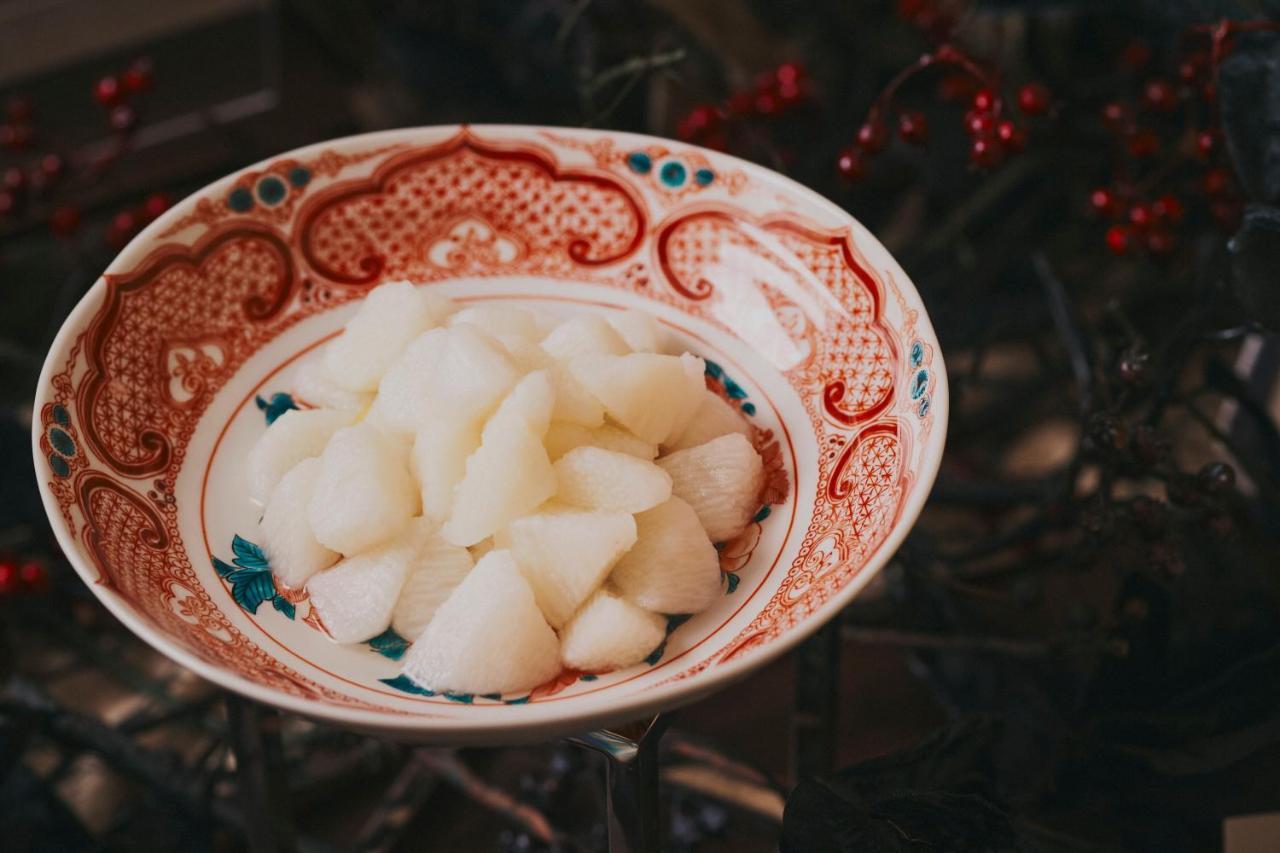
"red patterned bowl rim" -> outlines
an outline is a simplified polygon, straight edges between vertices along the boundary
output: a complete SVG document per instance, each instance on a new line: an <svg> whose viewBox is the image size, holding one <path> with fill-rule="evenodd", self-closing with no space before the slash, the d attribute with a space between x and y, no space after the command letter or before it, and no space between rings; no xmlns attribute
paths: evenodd
<svg viewBox="0 0 1280 853"><path fill-rule="evenodd" d="M928 497L940 466L948 424L949 394L946 366L930 319L912 281L884 246L847 211L800 183L757 164L726 154L680 143L680 151L699 153L708 161L731 166L806 202L850 230L857 246L876 270L888 271L907 306L917 312L916 336L932 348L933 390L929 399L933 424L925 439L914 483L904 500L892 528L849 582L775 640L759 645L684 679L671 679L639 691L595 701L526 706L528 711L542 710L517 724L481 715L452 718L412 715L324 703L257 682L203 659L174 641L121 598L95 583L97 575L65 521L40 466L47 461L41 445L42 424L33 417L33 453L43 505L65 556L110 612L157 651L215 684L245 696L308 717L358 729L429 738L432 732L477 743L496 743L508 739L528 740L581 727L620 722L683 705L709 695L783 655L835 617L884 567L910 532ZM104 299L107 276L129 270L147 255L153 243L193 210L196 200L222 197L242 175L260 172L283 159L301 160L333 148L401 143L425 136L432 141L461 132L531 138L566 130L643 148L664 147L675 143L659 137L618 131L590 130L534 125L480 124L427 126L380 131L327 140L281 153L244 167L196 191L144 228L117 256L70 313L52 343L38 381L33 411L38 414L49 401L51 382L76 336L86 327Z"/></svg>

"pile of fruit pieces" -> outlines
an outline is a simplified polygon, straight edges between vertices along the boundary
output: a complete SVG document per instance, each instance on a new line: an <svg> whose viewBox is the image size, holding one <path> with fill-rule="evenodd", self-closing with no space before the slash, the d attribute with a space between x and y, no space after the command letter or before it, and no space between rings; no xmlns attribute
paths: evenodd
<svg viewBox="0 0 1280 853"><path fill-rule="evenodd" d="M664 641L668 615L699 613L723 593L716 546L741 533L759 508L763 464L750 439L752 428L734 407L706 387L702 358L671 352L672 340L652 316L638 312L580 313L559 322L521 307L485 302L462 308L420 286L400 281L373 288L340 335L299 366L292 384L296 397L315 408L287 411L270 425L247 458L251 496L262 505L261 540L280 586L306 589L312 605L335 642L363 642L391 628L413 643L403 659L403 674L431 690L481 694L527 690L555 677L563 667L598 673L637 664Z"/></svg>

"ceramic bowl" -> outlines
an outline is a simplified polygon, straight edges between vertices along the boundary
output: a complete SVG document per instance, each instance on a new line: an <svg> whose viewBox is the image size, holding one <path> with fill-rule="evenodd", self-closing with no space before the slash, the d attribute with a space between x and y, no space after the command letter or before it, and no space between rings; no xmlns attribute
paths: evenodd
<svg viewBox="0 0 1280 853"><path fill-rule="evenodd" d="M656 138L614 132L507 126L425 127L352 137L300 149L230 175L177 204L130 243L66 320L47 357L34 401L34 456L46 508L65 553L104 604L150 645L213 682L258 701L350 728L436 743L498 743L552 737L621 721L702 698L785 652L839 612L888 560L918 515L940 462L947 416L947 384L937 340L916 290L885 248L837 206L773 172L726 155ZM304 594L277 589L256 544L258 512L247 498L243 459L269 418L289 405L289 372L296 361L336 333L369 287L398 278L413 280L463 302L511 301L560 312L638 307L654 313L691 350L707 359L708 382L753 421L768 475L763 507L745 534L720 548L725 595L708 610L672 628L665 644L641 665L602 675L571 672L522 695L430 694L396 676L404 642L390 633L360 646L336 646L320 630Z"/></svg>

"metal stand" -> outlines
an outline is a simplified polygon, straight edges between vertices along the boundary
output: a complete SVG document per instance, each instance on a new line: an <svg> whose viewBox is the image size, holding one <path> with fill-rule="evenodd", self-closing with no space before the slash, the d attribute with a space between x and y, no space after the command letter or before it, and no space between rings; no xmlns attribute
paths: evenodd
<svg viewBox="0 0 1280 853"><path fill-rule="evenodd" d="M607 800L608 846L610 853L661 853L663 840L659 786L658 745L668 722L664 716L658 715L647 720L592 732L570 739L575 743L600 753L607 758Z"/></svg>
<svg viewBox="0 0 1280 853"><path fill-rule="evenodd" d="M288 784L284 770L280 714L275 710L227 693L226 703L231 743L237 764L238 786L243 813L245 833L251 853L282 853L297 850L297 839L289 805Z"/></svg>
<svg viewBox="0 0 1280 853"><path fill-rule="evenodd" d="M836 749L836 727L839 689L840 639L838 619L826 625L800 646L795 655L796 679L792 726L790 770L793 783L815 776L827 776L832 772Z"/></svg>

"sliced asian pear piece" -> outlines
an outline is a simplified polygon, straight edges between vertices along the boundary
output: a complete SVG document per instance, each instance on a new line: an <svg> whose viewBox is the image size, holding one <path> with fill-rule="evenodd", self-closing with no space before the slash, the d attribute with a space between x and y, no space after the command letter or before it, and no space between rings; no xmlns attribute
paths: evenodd
<svg viewBox="0 0 1280 853"><path fill-rule="evenodd" d="M439 608L427 628L406 653L401 671L413 681L431 690L473 694L502 693L528 690L553 678L560 670L558 638L538 608L533 592L508 550L495 550L485 555Z"/></svg>
<svg viewBox="0 0 1280 853"><path fill-rule="evenodd" d="M403 432L416 432L431 418L446 418L466 422L477 421L488 416L519 378L519 374L502 346L473 326L464 324L453 327L434 329L413 340L384 375L373 409L389 425Z"/></svg>
<svg viewBox="0 0 1280 853"><path fill-rule="evenodd" d="M530 310L516 306L496 304L480 304L461 308L449 319L449 325L453 326L466 323L477 327L492 336L500 338L516 338L536 343L540 339L539 326L536 315Z"/></svg>
<svg viewBox="0 0 1280 853"><path fill-rule="evenodd" d="M320 455L334 433L352 423L355 417L353 413L322 409L288 410L277 418L258 439L248 454L247 463L250 497L261 505L267 502L273 489L283 476L303 459Z"/></svg>
<svg viewBox="0 0 1280 853"><path fill-rule="evenodd" d="M556 360L540 347L522 340L504 341L504 345L517 369L525 373L537 370L545 370L549 372L555 395L555 403L552 413L553 420L591 427L602 425L604 418L604 412L601 403L575 379L564 364Z"/></svg>
<svg viewBox="0 0 1280 853"><path fill-rule="evenodd" d="M593 429L573 424L553 420L544 439L549 457L554 461L576 447L589 445L628 454L650 462L657 456L658 448L639 439L621 427L607 423Z"/></svg>
<svg viewBox="0 0 1280 853"><path fill-rule="evenodd" d="M352 391L371 392L377 388L379 381L411 340L438 323L447 310L446 303L423 288L404 281L379 285L368 292L354 316L348 321L342 333L325 347L324 362L330 378L339 385Z"/></svg>
<svg viewBox="0 0 1280 853"><path fill-rule="evenodd" d="M391 619L391 626L400 636L412 641L418 638L433 618L438 608L462 581L473 566L473 558L467 549L450 544L440 536L437 530L433 530L425 539L418 551L413 565L397 600Z"/></svg>
<svg viewBox="0 0 1280 853"><path fill-rule="evenodd" d="M480 431L477 426L461 420L429 418L415 436L411 457L414 475L420 485L423 514L440 522L448 518L452 510L455 489L464 477L467 460L480 444Z"/></svg>
<svg viewBox="0 0 1280 853"><path fill-rule="evenodd" d="M318 352L301 363L295 371L291 387L296 398L317 407L352 412L363 412L373 401L373 393L365 391L352 391L339 384L330 377L324 362L323 352Z"/></svg>
<svg viewBox="0 0 1280 853"><path fill-rule="evenodd" d="M561 659L567 667L591 673L605 672L630 666L643 660L664 641L667 621L665 617L637 606L605 588L596 592L573 616L561 633Z"/></svg>
<svg viewBox="0 0 1280 853"><path fill-rule="evenodd" d="M307 508L320 470L320 460L310 457L299 463L281 479L267 504L260 523L263 544L272 572L281 584L290 588L300 587L315 573L330 566L341 557L338 553L327 548L317 541L309 525Z"/></svg>
<svg viewBox="0 0 1280 853"><path fill-rule="evenodd" d="M649 444L659 444L683 430L701 403L705 385L703 360L687 353L679 357L649 353L632 353L624 356L596 356L574 359L570 364L571 373L600 401L610 418Z"/></svg>
<svg viewBox="0 0 1280 853"><path fill-rule="evenodd" d="M361 642L382 633L390 626L393 612L406 580L420 552L424 538L422 519L404 525L397 537L374 548L343 560L333 567L313 576L306 584L311 605L319 615L325 627L336 642L343 643Z"/></svg>
<svg viewBox="0 0 1280 853"><path fill-rule="evenodd" d="M624 596L644 609L667 614L694 613L704 610L721 594L721 577L718 554L691 507L677 496L636 516L637 543L619 560L608 580Z"/></svg>
<svg viewBox="0 0 1280 853"><path fill-rule="evenodd" d="M740 534L760 508L760 498L764 477L762 460L748 439L741 434L730 433L698 446L674 452L661 458L656 462L672 476L672 492L693 507L712 542L725 542Z"/></svg>
<svg viewBox="0 0 1280 853"><path fill-rule="evenodd" d="M671 495L671 480L664 470L652 462L623 453L588 445L571 449L554 463L558 499L569 504L597 509L633 513L643 511L663 502Z"/></svg>
<svg viewBox="0 0 1280 853"><path fill-rule="evenodd" d="M539 437L516 423L513 428L488 430L480 446L466 461L464 477L455 490L451 516L443 527L444 537L455 545L470 546L493 534L515 518L528 514L554 494L556 489L556 476Z"/></svg>
<svg viewBox="0 0 1280 853"><path fill-rule="evenodd" d="M750 439L751 433L751 426L739 410L710 389L704 391L702 401L689 423L677 438L667 442L663 447L668 450L679 450L697 446L731 433L738 433Z"/></svg>
<svg viewBox="0 0 1280 853"><path fill-rule="evenodd" d="M530 515L511 521L504 537L517 564L529 582L539 606L547 620L555 628L560 628L602 582L617 559L636 542L636 527L632 516L625 512L593 512L580 511Z"/></svg>
<svg viewBox="0 0 1280 853"><path fill-rule="evenodd" d="M607 314L607 321L624 340L630 350L637 352L665 353L669 351L672 345L671 338L654 316L643 311L635 310Z"/></svg>
<svg viewBox="0 0 1280 853"><path fill-rule="evenodd" d="M350 556L382 543L396 535L419 510L420 496L409 470L408 450L405 444L366 422L336 431L320 457L320 469L308 507L308 518L317 540L328 548Z"/></svg>
<svg viewBox="0 0 1280 853"><path fill-rule="evenodd" d="M567 362L576 358L605 355L616 356L623 355L631 351L623 337L602 317L596 314L578 314L561 323L541 343L542 348L555 358Z"/></svg>
<svg viewBox="0 0 1280 853"><path fill-rule="evenodd" d="M540 438L547 432L555 402L554 388L548 370L538 370L530 373L520 380L503 400L495 412L486 423L482 435L482 441L496 434L524 430Z"/></svg>

